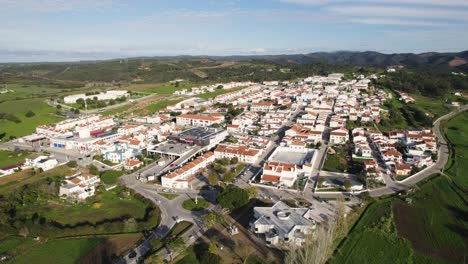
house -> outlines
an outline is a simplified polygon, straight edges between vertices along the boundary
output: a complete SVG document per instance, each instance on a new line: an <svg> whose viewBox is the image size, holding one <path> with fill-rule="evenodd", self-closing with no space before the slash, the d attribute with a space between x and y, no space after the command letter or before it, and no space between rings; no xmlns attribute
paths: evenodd
<svg viewBox="0 0 468 264"><path fill-rule="evenodd" d="M397 163L395 166L395 172L397 176L406 176L410 175L412 167L411 166L411 165L403 163Z"/></svg>
<svg viewBox="0 0 468 264"><path fill-rule="evenodd" d="M208 152L179 168L174 171L167 174L161 177L161 186L168 188L182 189L191 188L191 182L194 178L195 174L199 172L201 169L205 168L215 160L215 156L213 152Z"/></svg>
<svg viewBox="0 0 468 264"><path fill-rule="evenodd" d="M101 182L98 176L90 174L83 174L79 173L65 178L59 189L59 196L63 196L71 198L80 201L82 201L89 197L94 195L95 191L95 187Z"/></svg>
<svg viewBox="0 0 468 264"><path fill-rule="evenodd" d="M374 160L365 160L364 163L364 169L367 171L371 169L372 169L376 170L378 167L378 165L376 161Z"/></svg>
<svg viewBox="0 0 468 264"><path fill-rule="evenodd" d="M176 122L177 126L184 126L201 127L205 127L210 126L216 124L221 124L224 120L225 119L223 115L210 115L210 116L191 114L183 114L176 117Z"/></svg>
<svg viewBox="0 0 468 264"><path fill-rule="evenodd" d="M403 156L399 151L392 149L389 150L383 153L383 159L386 161L392 161L397 163L401 163L403 159L402 156Z"/></svg>
<svg viewBox="0 0 468 264"><path fill-rule="evenodd" d="M279 201L271 207L254 207L254 221L250 223L249 227L252 232L256 234L261 234L265 235L266 243L269 245L276 245L285 244L297 246L300 246L304 244L308 234L310 234L315 228L317 220L313 218L311 211L314 209L306 208L293 208L281 201Z"/></svg>
<svg viewBox="0 0 468 264"><path fill-rule="evenodd" d="M124 169L125 168L127 170L133 170L142 166L143 166L144 163L142 161L135 159L129 159L125 161Z"/></svg>
<svg viewBox="0 0 468 264"><path fill-rule="evenodd" d="M260 182L265 184L266 183L278 186L283 186L292 187L297 178L298 172L297 166L294 164L283 163L277 162L269 162L264 165L263 170L263 174L262 174Z"/></svg>
<svg viewBox="0 0 468 264"><path fill-rule="evenodd" d="M19 164L17 164L4 167L0 168L0 176L5 176L11 174L12 174L18 171L22 168L23 164L21 163Z"/></svg>
<svg viewBox="0 0 468 264"><path fill-rule="evenodd" d="M331 131L330 136L330 143L335 144L342 144L346 143L349 139L349 131L345 128L339 128Z"/></svg>
<svg viewBox="0 0 468 264"><path fill-rule="evenodd" d="M58 166L58 162L57 160L44 155L35 154L31 154L28 158L25 159L25 163L24 166L27 167L41 169L45 171L49 170Z"/></svg>
<svg viewBox="0 0 468 264"><path fill-rule="evenodd" d="M241 162L251 164L255 163L259 158L263 151L260 149L252 148L245 146L228 145L224 144L220 144L214 151L215 157L217 159L228 158L230 159L236 157Z"/></svg>
<svg viewBox="0 0 468 264"><path fill-rule="evenodd" d="M355 149L355 151L356 155L360 156L364 158L371 158L372 156L372 149L367 145L369 144L366 143L362 144L356 144Z"/></svg>
<svg viewBox="0 0 468 264"><path fill-rule="evenodd" d="M259 102L251 105L250 110L256 112L269 112L269 111L274 109L274 103L270 101L262 101L264 102Z"/></svg>

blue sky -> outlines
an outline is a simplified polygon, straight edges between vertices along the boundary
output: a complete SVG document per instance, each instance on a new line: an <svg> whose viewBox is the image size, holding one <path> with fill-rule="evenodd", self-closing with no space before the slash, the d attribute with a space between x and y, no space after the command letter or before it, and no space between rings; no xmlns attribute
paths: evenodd
<svg viewBox="0 0 468 264"><path fill-rule="evenodd" d="M468 49L468 0L227 0L165 0L0 0L0 62L36 61L60 61L115 58L122 57L168 55L239 55L262 54L286 54L344 50L362 51L370 50L388 53L400 52L459 51Z"/></svg>

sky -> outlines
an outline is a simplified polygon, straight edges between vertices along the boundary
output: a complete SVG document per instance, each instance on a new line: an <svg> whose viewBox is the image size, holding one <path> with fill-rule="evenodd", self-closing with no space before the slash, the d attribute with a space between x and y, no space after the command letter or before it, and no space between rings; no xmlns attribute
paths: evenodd
<svg viewBox="0 0 468 264"><path fill-rule="evenodd" d="M358 51L376 51L385 53L454 52L468 49L468 0L226 0L65 0L0 0L0 62L73 61L145 56L186 55L239 55L292 54L324 51L329 52L341 50Z"/></svg>

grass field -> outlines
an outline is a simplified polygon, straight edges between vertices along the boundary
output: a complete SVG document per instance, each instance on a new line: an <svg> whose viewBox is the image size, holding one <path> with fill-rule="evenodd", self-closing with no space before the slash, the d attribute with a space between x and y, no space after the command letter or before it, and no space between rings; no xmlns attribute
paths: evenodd
<svg viewBox="0 0 468 264"><path fill-rule="evenodd" d="M34 206L34 208L28 208L20 213L28 215L38 211L40 215L44 215L47 219L59 222L64 225L68 224L72 225L81 222L87 221L93 223L95 223L104 219L109 219L121 217L125 215L130 215L134 218L143 218L145 214L146 205L141 201L131 196L122 198L118 195L119 191L119 187L118 187L111 190L102 192L91 199L83 203L68 205L70 204L53 203L55 204L46 204L42 206ZM156 220L154 224L155 226L157 224ZM121 209L125 207L125 211Z"/></svg>
<svg viewBox="0 0 468 264"><path fill-rule="evenodd" d="M88 238L84 239L77 239L57 240L49 241L43 244L38 244L28 251L12 260L15 263L75 263L79 258L84 256L96 247L102 240L98 238Z"/></svg>
<svg viewBox="0 0 468 264"><path fill-rule="evenodd" d="M197 211L205 209L209 207L210 203L204 199L202 198L198 198L196 204L194 199L188 199L183 202L182 205L183 208L190 211Z"/></svg>
<svg viewBox="0 0 468 264"><path fill-rule="evenodd" d="M4 94L0 94L0 101L12 101L25 99L36 98L57 97L57 96L69 93L69 89L63 89L44 86L30 85L21 85L15 84L13 85L8 85L7 88L9 90L13 90L13 92L6 93ZM4 90L1 87L0 90Z"/></svg>
<svg viewBox="0 0 468 264"><path fill-rule="evenodd" d="M388 200L377 201L370 205L354 227L342 245L338 249L335 255L329 263L408 263L411 261L412 251L408 242L397 237L396 233L393 231L391 215L391 206L392 200Z"/></svg>
<svg viewBox="0 0 468 264"><path fill-rule="evenodd" d="M119 256L130 250L133 246L142 236L141 234L121 234L123 235L102 236L96 237L82 238L64 239L44 241L35 241L30 238L14 237L10 237L0 240L0 254L11 256L13 263L91 263L95 261L96 257L105 257L109 258L113 255Z"/></svg>
<svg viewBox="0 0 468 264"><path fill-rule="evenodd" d="M457 116L452 119L448 122L443 125L447 138L454 149L451 150L450 157L444 171L445 173L453 178L456 184L460 186L461 189L466 190L468 189L468 177L466 177L466 173L468 170L468 163L466 162L468 155L468 112L465 111L464 113Z"/></svg>
<svg viewBox="0 0 468 264"><path fill-rule="evenodd" d="M344 172L347 170L348 166L348 162L346 158L346 153L343 147L337 146L333 147L336 153L333 154L327 153L326 159L322 168L322 170L334 172Z"/></svg>
<svg viewBox="0 0 468 264"><path fill-rule="evenodd" d="M44 102L40 99L24 99L26 100L11 101L0 103L0 112L2 113L13 114L23 122L16 123L6 120L0 120L0 141L7 141L12 136L18 137L27 135L33 132L38 125L48 125L62 120L62 118L55 115L55 109ZM30 110L34 112L35 116L29 118L24 115Z"/></svg>
<svg viewBox="0 0 468 264"><path fill-rule="evenodd" d="M63 177L71 172L71 169L66 166L60 166L38 174L34 174L29 170L25 170L6 176L0 178L0 194L4 194L16 190L14 189L19 189L23 186L27 184L33 185L35 182L39 181L48 177L56 176Z"/></svg>
<svg viewBox="0 0 468 264"><path fill-rule="evenodd" d="M179 196L178 194L162 193L157 193L160 195L170 200L172 200L178 197Z"/></svg>
<svg viewBox="0 0 468 264"><path fill-rule="evenodd" d="M0 168L21 163L23 163L25 159L29 154L28 152L21 151L17 152L7 151L3 150L0 150Z"/></svg>

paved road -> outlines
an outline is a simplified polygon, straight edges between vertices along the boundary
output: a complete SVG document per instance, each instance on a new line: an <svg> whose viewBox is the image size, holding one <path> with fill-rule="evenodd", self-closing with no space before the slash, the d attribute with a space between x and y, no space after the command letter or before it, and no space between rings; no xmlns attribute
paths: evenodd
<svg viewBox="0 0 468 264"><path fill-rule="evenodd" d="M136 263L138 258L145 255L151 248L151 240L155 238L161 239L165 237L176 223L178 221L189 221L195 224L194 225L191 230L184 235L183 238L187 245L194 242L203 232L203 224L201 216L205 213L202 211L192 212L182 208L182 202L197 195L209 200L217 196L211 191L203 191L201 192L193 190L190 191L178 192L179 196L172 200L170 200L158 194L157 186L143 183L136 179L136 174L129 174L120 178L121 183L155 203L161 209L161 219L160 223L154 231L139 245L134 250L137 255L133 258L129 258L129 254L126 255L121 263ZM160 254L165 259L169 257L169 252L163 249ZM193 236L189 238L190 234Z"/></svg>

